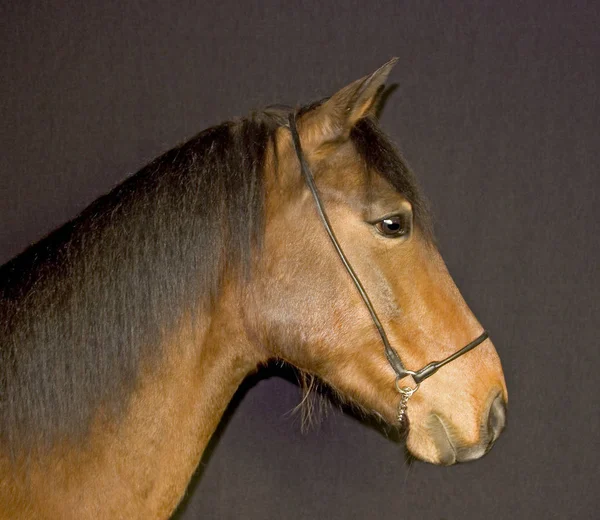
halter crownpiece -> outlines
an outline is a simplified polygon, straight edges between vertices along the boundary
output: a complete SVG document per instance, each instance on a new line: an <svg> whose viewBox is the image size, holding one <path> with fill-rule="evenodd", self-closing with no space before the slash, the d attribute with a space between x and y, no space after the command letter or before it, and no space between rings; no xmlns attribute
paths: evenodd
<svg viewBox="0 0 600 520"><path fill-rule="evenodd" d="M442 360L429 363L417 371L410 370L405 367L395 349L391 346L386 333L368 296L361 282L345 254L334 232L317 189L314 178L303 153L296 124L296 114L292 112L289 116L289 126L295 151L300 164L302 174L315 202L318 215L341 261L352 280L368 311L381 338L387 360L396 374L396 388L400 395L400 401L398 407L398 421L401 425L406 418L407 403L410 398L418 389L422 382L433 375L442 367L473 349L485 341L490 335L484 330L480 336L456 352ZM400 386L400 381L410 375L416 383L415 387Z"/></svg>

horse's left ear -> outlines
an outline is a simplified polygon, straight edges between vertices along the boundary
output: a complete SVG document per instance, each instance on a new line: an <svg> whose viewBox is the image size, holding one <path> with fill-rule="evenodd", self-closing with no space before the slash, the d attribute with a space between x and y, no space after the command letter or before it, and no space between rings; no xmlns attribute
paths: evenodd
<svg viewBox="0 0 600 520"><path fill-rule="evenodd" d="M304 121L300 122L303 142L313 147L330 141L347 138L353 126L362 118L373 114L377 107L377 103L385 82L391 70L399 58L393 58L370 75L357 80L340 90L332 96L318 108L306 114Z"/></svg>

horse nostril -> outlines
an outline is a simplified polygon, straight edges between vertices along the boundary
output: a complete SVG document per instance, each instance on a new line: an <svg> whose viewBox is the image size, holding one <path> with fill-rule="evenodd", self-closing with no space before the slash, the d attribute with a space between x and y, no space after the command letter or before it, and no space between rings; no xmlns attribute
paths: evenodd
<svg viewBox="0 0 600 520"><path fill-rule="evenodd" d="M505 426L506 422L506 404L501 394L499 394L493 401L489 410L487 426L488 426L488 432L490 436L490 446L498 437Z"/></svg>

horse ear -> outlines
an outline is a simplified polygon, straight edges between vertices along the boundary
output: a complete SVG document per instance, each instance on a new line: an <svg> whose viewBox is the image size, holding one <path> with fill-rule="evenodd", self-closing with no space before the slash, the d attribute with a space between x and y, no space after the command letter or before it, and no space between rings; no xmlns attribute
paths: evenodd
<svg viewBox="0 0 600 520"><path fill-rule="evenodd" d="M374 114L377 107L377 103L385 82L391 70L399 58L393 58L370 75L357 80L338 91L313 112L306 113L306 120L302 122L303 141L315 147L326 142L348 137L352 128L360 119Z"/></svg>

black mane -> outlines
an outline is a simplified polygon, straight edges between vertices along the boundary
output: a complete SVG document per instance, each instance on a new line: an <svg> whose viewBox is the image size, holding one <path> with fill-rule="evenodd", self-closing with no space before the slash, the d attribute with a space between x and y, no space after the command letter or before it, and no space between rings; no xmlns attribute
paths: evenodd
<svg viewBox="0 0 600 520"><path fill-rule="evenodd" d="M248 267L252 248L260 245L263 229L265 151L283 120L269 112L232 123L226 123L206 130L184 144L165 153L103 197L99 198L77 217L32 246L0 268L0 444L14 449L42 443L48 446L60 438L84 438L96 409L101 405L116 413L122 410L135 384L141 361L158 357L162 338L174 328L184 312L200 311L199 306L209 306L219 292L219 284L225 269ZM387 139L370 120L363 120L353 129L352 138L368 166L382 174L413 203L423 223L427 220L422 201L411 175Z"/></svg>

